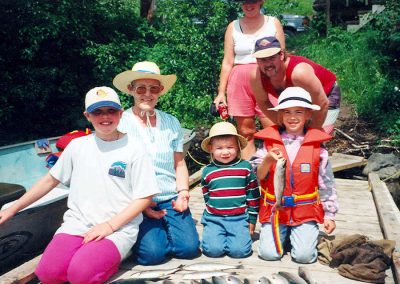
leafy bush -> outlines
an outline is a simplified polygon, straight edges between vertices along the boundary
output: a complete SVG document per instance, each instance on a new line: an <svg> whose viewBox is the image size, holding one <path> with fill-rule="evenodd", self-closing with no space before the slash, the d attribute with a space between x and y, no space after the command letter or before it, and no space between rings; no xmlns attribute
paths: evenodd
<svg viewBox="0 0 400 284"><path fill-rule="evenodd" d="M344 99L352 103L360 115L376 122L377 129L392 135L399 145L400 129L400 98L399 91L400 85L397 55L388 48L391 43L388 33L393 34L394 24L390 25L387 21L388 15L382 14L381 16L384 21L384 26L378 19L358 32L353 34L338 28L331 28L325 38L319 37L312 33L290 40L287 46L296 47L296 53L310 58L336 73ZM386 13L393 14L394 12L387 9Z"/></svg>

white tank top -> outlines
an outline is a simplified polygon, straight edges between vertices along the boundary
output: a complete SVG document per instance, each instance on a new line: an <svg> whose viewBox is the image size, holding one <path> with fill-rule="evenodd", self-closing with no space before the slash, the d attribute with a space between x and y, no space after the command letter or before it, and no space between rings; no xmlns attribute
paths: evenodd
<svg viewBox="0 0 400 284"><path fill-rule="evenodd" d="M241 29L240 25L239 20L234 20L233 30L234 52L235 53L234 64L243 64L256 63L256 59L252 55L254 48L255 42L259 39L263 37L270 36L276 36L275 17L269 16L264 16L264 25L256 32L252 34L244 34Z"/></svg>

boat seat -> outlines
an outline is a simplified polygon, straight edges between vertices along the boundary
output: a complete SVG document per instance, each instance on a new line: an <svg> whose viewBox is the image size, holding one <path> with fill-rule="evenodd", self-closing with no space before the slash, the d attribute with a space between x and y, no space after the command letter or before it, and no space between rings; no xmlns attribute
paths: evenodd
<svg viewBox="0 0 400 284"><path fill-rule="evenodd" d="M4 204L11 202L21 197L26 191L26 190L23 186L16 184L4 183L0 183L0 210Z"/></svg>

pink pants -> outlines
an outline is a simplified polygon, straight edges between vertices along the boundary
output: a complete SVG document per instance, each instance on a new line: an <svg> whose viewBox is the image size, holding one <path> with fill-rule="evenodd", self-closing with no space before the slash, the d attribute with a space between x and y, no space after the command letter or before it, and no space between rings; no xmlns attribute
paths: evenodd
<svg viewBox="0 0 400 284"><path fill-rule="evenodd" d="M55 235L45 250L35 272L40 281L45 284L50 283L59 283L70 282L71 284L80 283L103 283L118 271L118 267L121 260L120 254L117 248L113 242L107 239L103 239L99 241L93 241L82 245L83 237L61 233Z"/></svg>

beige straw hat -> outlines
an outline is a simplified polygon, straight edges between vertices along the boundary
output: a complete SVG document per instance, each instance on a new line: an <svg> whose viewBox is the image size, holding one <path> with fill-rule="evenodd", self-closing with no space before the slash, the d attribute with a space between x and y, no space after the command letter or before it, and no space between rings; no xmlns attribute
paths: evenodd
<svg viewBox="0 0 400 284"><path fill-rule="evenodd" d="M244 149L247 145L247 139L237 133L237 130L234 125L228 122L220 122L215 124L211 127L209 134L209 136L203 140L201 144L201 148L206 152L209 153L208 146L210 142L211 138L218 136L227 135L233 135L238 137L238 140L240 145L240 149Z"/></svg>
<svg viewBox="0 0 400 284"><path fill-rule="evenodd" d="M115 76L113 80L113 85L119 90L125 93L130 94L128 89L128 85L130 85L132 81L139 79L154 79L159 81L164 88L160 94L165 94L175 83L177 78L175 74L169 75L161 75L159 67L154 62L146 61L142 61L144 62L139 62L135 64L132 68L132 70L128 70L121 73Z"/></svg>

